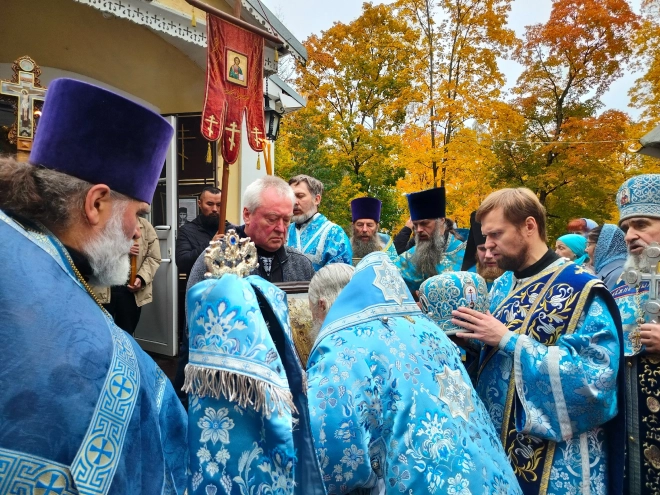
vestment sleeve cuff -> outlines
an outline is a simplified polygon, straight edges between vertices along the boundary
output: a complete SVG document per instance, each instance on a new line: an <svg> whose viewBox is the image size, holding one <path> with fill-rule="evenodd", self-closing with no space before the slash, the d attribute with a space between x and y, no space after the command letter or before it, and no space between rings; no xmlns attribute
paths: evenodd
<svg viewBox="0 0 660 495"><path fill-rule="evenodd" d="M507 332L500 341L498 345L499 349L503 350L506 352L512 353L514 352L518 336L518 335L512 332Z"/></svg>

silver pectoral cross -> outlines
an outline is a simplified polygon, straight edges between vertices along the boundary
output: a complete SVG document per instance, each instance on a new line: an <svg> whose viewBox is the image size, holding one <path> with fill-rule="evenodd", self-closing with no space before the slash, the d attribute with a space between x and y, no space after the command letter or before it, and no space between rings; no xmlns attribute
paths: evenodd
<svg viewBox="0 0 660 495"><path fill-rule="evenodd" d="M660 274L658 271L658 265L660 261L660 245L655 242L645 248L644 254L650 262L651 266L651 273L643 273L634 269L627 269L623 275L623 279L628 286L638 288L642 282L648 281L649 285L649 296L647 301L641 309L647 314L646 320L650 323L656 323L660 322ZM645 323L643 321L637 323Z"/></svg>

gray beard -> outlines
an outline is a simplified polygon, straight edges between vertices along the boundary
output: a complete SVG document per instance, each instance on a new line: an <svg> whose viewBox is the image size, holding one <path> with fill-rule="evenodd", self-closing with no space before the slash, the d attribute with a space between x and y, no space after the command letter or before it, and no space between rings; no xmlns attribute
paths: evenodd
<svg viewBox="0 0 660 495"><path fill-rule="evenodd" d="M380 251L383 249L383 245L377 232L376 232L374 236L366 242L354 237L351 237L351 244L353 253L353 257L358 258L362 258L369 254L373 252Z"/></svg>
<svg viewBox="0 0 660 495"><path fill-rule="evenodd" d="M411 261L416 270L421 274L428 276L438 275L437 266L443 258L447 246L447 242L443 234L437 229L428 241L419 241L418 234L415 234L415 250L411 257Z"/></svg>
<svg viewBox="0 0 660 495"><path fill-rule="evenodd" d="M296 215L292 216L291 221L294 223L299 225L304 223L308 220L315 214L316 214L316 211L311 211L311 212L300 214L302 215Z"/></svg>
<svg viewBox="0 0 660 495"><path fill-rule="evenodd" d="M624 272L629 269L633 269L642 273L651 273L653 268L650 260L645 253L639 255L629 254L623 266Z"/></svg>
<svg viewBox="0 0 660 495"><path fill-rule="evenodd" d="M90 284L101 287L124 285L128 280L130 273L130 264L129 251L133 243L133 238L127 239L123 229L123 214L127 206L126 202L116 202L113 206L112 216L100 234L81 248L82 252L86 255L92 270Z"/></svg>

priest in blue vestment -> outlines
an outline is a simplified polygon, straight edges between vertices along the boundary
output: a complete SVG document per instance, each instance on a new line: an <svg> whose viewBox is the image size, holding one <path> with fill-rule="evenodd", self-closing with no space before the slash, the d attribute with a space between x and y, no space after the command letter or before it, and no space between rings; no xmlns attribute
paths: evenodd
<svg viewBox="0 0 660 495"><path fill-rule="evenodd" d="M622 279L612 292L621 314L623 326L623 344L625 356L625 367L627 462L626 479L628 483L628 493L660 494L660 426L658 422L660 410L660 387L656 379L660 373L660 324L657 306L660 298L660 279L656 260L652 263L647 254L648 245L660 242L660 174L646 174L628 179L620 188L617 195L617 204L620 214L619 226L625 233L628 255L624 268L641 274L641 279L629 287Z"/></svg>
<svg viewBox="0 0 660 495"><path fill-rule="evenodd" d="M454 311L454 323L470 331L456 336L483 342L476 388L491 416L524 494L620 494L622 490L624 428L623 421L621 324L613 298L602 282L579 266L560 257L547 247L545 229L546 222L545 209L531 190L519 188L498 190L488 196L475 215L487 240L485 246L505 272L495 283L490 293L490 313L484 314L465 307Z"/></svg>
<svg viewBox="0 0 660 495"><path fill-rule="evenodd" d="M445 215L446 204L445 187L440 187L406 195L415 234L415 246L399 255L394 261L409 289L413 294L418 290L422 282L432 276L449 271L460 271L464 256L465 248L465 242L457 240L452 234L446 234Z"/></svg>
<svg viewBox="0 0 660 495"><path fill-rule="evenodd" d="M311 261L315 271L328 264L337 263L351 264L353 255L350 242L344 230L338 225L332 222L319 212L318 208L322 198L323 188L322 182L315 178L305 175L298 175L288 180L296 196L292 220L288 232L287 245L297 249L305 254Z"/></svg>
<svg viewBox="0 0 660 495"><path fill-rule="evenodd" d="M91 290L91 285L106 286L126 284L130 270L129 251L135 239L139 238L138 215L148 211L173 133L172 127L158 114L109 91L71 79L56 79L50 85L28 163L0 157L0 260L0 337L4 345L0 374L0 494L183 494L186 487L187 417L168 379L128 333L117 327Z"/></svg>
<svg viewBox="0 0 660 495"><path fill-rule="evenodd" d="M232 230L217 242L213 242L205 255L207 278L189 288L187 295L187 318L190 337L190 360L186 368L185 391L189 393L189 411L190 465L189 495L223 495L279 494L324 495L321 473L314 449L308 413L304 370L296 352L292 336L285 293L258 275L247 276L257 266L258 258L256 245Z"/></svg>
<svg viewBox="0 0 660 495"><path fill-rule="evenodd" d="M353 231L351 238L351 244L353 255L353 263L357 264L363 257L372 252L379 251L385 252L392 261L398 256L391 236L385 233L379 231L381 215L382 202L376 198L366 197L351 200L352 225Z"/></svg>
<svg viewBox="0 0 660 495"><path fill-rule="evenodd" d="M310 284L310 302L317 326L323 322L308 361L309 406L316 447L328 494L364 493L381 494L521 494L520 489L486 409L472 386L457 349L437 325L420 311L398 271L383 252L375 252L368 255L358 264L352 277L338 295L333 271L344 267L328 266L318 272Z"/></svg>

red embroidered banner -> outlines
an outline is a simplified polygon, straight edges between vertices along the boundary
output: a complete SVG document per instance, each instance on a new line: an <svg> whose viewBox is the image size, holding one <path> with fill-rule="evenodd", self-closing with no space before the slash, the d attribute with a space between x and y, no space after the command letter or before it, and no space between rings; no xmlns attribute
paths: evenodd
<svg viewBox="0 0 660 495"><path fill-rule="evenodd" d="M248 143L253 150L262 152L264 137L263 56L264 38L211 15L207 15L207 70L205 100L201 126L201 132L209 141L217 141L222 135L221 152L224 160L230 164L236 162L240 149L243 112L247 112Z"/></svg>

